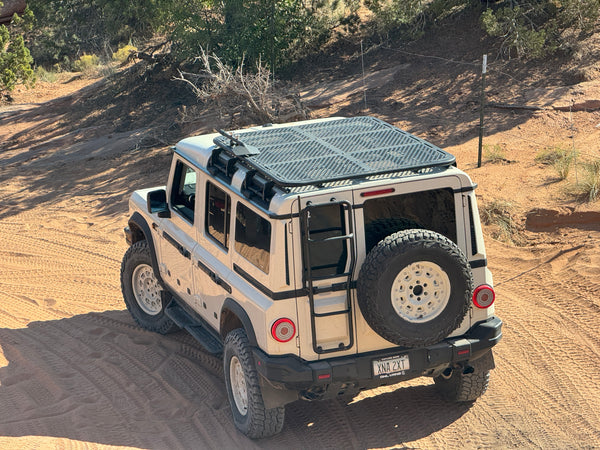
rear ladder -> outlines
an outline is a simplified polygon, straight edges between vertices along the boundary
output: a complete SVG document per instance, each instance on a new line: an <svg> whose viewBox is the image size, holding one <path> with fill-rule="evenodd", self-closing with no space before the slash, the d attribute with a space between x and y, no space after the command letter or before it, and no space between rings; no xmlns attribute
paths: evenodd
<svg viewBox="0 0 600 450"><path fill-rule="evenodd" d="M315 204L309 202L301 212L300 216L302 228L302 236L304 275L304 287L308 294L310 307L313 350L318 354L322 354L346 350L354 346L354 337L352 311L351 290L353 286L352 279L356 263L355 240L351 202L344 200L335 202L332 198L332 202ZM318 342L316 319L341 315L346 315L348 324L348 343L340 342L337 347L325 349ZM335 263L313 266L311 256L314 251L314 247L324 243L331 243L337 241L346 242L346 256L350 258L344 263L348 270L339 274L339 263ZM329 227L314 230L310 230L310 218L317 208L331 205L339 205L344 214L340 226ZM343 309L320 313L316 312L315 301L315 296L324 293L345 290L345 300ZM342 277L347 279L343 282L334 283L315 286L315 282L338 279ZM320 275L314 275L314 271L327 271L338 267L338 270L330 274ZM314 238L311 236L325 233L329 234L338 232L341 234L322 238Z"/></svg>

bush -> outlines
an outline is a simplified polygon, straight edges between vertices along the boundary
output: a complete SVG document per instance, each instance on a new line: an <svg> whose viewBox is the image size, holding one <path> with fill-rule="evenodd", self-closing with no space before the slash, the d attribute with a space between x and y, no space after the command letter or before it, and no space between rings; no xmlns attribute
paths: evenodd
<svg viewBox="0 0 600 450"><path fill-rule="evenodd" d="M521 58L540 58L547 54L556 51L565 42L561 34L566 30L588 32L594 29L600 16L600 0L532 0L527 2L507 1L501 1L493 3L484 11L481 17L483 29L491 36L502 38L501 48L508 57L514 55Z"/></svg>
<svg viewBox="0 0 600 450"><path fill-rule="evenodd" d="M21 18L15 14L10 28L4 25L0 25L0 97L13 90L17 83L32 84L35 80L34 72L31 66L33 59L28 48L25 45L22 33L30 27L33 20L30 10L26 9L23 18Z"/></svg>
<svg viewBox="0 0 600 450"><path fill-rule="evenodd" d="M35 68L35 77L39 80L48 83L55 83L58 79L58 75L56 72L47 70L43 67L39 66Z"/></svg>
<svg viewBox="0 0 600 450"><path fill-rule="evenodd" d="M136 53L139 50L134 46L129 44L120 48L117 52L113 53L112 58L113 60L118 62L121 64L125 63L128 59L132 53Z"/></svg>
<svg viewBox="0 0 600 450"><path fill-rule="evenodd" d="M96 69L100 63L100 59L97 55L91 54L83 54L80 58L73 63L73 67L75 71L80 72L89 73Z"/></svg>
<svg viewBox="0 0 600 450"><path fill-rule="evenodd" d="M218 57L203 51L198 58L203 66L202 72L198 74L179 72L179 76L175 80L182 81L190 86L197 99L204 104L199 110L203 111L209 109L218 111L222 117L230 115L232 125L248 125L252 123L261 123L284 122L301 119L306 119L308 114L302 105L297 94L293 94L287 89L279 89L274 86L270 70L263 65L259 59L254 72L246 72L243 60L237 68L230 67ZM179 122L193 122L196 117L196 111L191 108L183 108Z"/></svg>

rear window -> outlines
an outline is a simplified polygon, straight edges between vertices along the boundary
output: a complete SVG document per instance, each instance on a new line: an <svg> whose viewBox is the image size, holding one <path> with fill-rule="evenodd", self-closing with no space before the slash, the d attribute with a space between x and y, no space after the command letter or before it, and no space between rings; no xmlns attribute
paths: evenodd
<svg viewBox="0 0 600 450"><path fill-rule="evenodd" d="M386 236L398 230L410 228L419 228L431 230L440 233L456 243L457 239L456 220L454 193L452 189L448 188L371 199L364 202L365 239L367 247L367 252Z"/></svg>

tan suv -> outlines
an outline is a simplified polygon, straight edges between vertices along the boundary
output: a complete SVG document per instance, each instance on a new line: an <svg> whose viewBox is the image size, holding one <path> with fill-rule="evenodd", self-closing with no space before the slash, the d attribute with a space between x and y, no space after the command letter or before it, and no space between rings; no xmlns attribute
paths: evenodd
<svg viewBox="0 0 600 450"><path fill-rule="evenodd" d="M501 320L494 316L492 278L487 265L473 182L456 167L454 156L404 131L371 116L314 120L290 124L263 126L184 139L176 145L167 187L135 191L130 200L131 217L125 233L130 246L122 262L121 281L124 300L134 319L146 329L165 334L184 328L210 352L223 355L225 379L234 421L239 430L253 438L269 436L282 430L285 404L299 399L318 400L423 376L429 376L449 401L473 401L485 392L494 363L491 349L501 337Z"/></svg>

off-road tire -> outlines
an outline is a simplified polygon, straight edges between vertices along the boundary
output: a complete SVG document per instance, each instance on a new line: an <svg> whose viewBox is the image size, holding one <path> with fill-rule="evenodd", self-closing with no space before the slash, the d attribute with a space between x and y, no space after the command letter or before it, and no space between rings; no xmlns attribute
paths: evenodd
<svg viewBox="0 0 600 450"><path fill-rule="evenodd" d="M136 322L144 329L162 334L167 334L178 331L180 328L165 314L164 310L170 299L170 294L165 291L156 277L152 268L152 260L150 250L147 241L143 240L135 243L128 249L123 258L121 266L121 289L126 306ZM136 297L134 290L135 281L133 279L140 270L145 270L145 274L149 277L149 285L157 292L160 297L156 299L155 303L156 307L154 313L150 314L145 311Z"/></svg>
<svg viewBox="0 0 600 450"><path fill-rule="evenodd" d="M473 402L484 394L487 390L489 383L490 371L494 366L492 350L478 360L470 362L466 368L460 368L453 371L450 377L445 377L441 375L434 378L435 385L446 401L453 403L460 402ZM464 373L466 369L467 373Z"/></svg>
<svg viewBox="0 0 600 450"><path fill-rule="evenodd" d="M465 256L456 244L440 234L429 230L410 229L394 233L382 240L369 252L359 274L357 285L357 296L360 309L367 323L381 336L387 340L398 345L415 348L429 345L439 342L460 326L470 306L473 286L473 279L470 266ZM414 286L407 282L405 291L398 293L398 286L404 289L405 274L407 279L415 279L420 281ZM425 288L416 286L420 283L424 284ZM428 287L427 280L433 280Z"/></svg>
<svg viewBox="0 0 600 450"><path fill-rule="evenodd" d="M277 434L282 430L284 421L285 407L278 407L267 409L264 404L260 387L259 377L246 333L243 329L235 329L226 336L223 356L226 387L235 426L243 433L253 439L263 438ZM235 386L239 386L240 380L243 385L242 391L245 391L245 398L241 399L247 408L244 412L236 403L236 396L233 390ZM243 372L243 379L236 380L236 374L232 372L232 367L242 369L237 373L239 377ZM239 402L240 400L240 393L238 389L237 397Z"/></svg>
<svg viewBox="0 0 600 450"><path fill-rule="evenodd" d="M411 229L422 229L423 227L413 220L406 218L394 218L390 217L388 218L383 218L374 220L365 226L365 235L366 251L368 252L386 237L396 232Z"/></svg>

